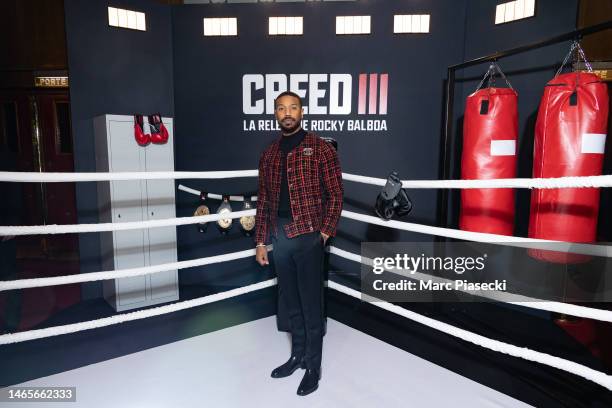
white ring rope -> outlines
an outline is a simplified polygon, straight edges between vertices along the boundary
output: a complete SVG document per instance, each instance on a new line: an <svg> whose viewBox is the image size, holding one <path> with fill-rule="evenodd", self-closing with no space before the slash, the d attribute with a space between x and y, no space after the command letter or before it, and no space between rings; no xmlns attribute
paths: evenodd
<svg viewBox="0 0 612 408"><path fill-rule="evenodd" d="M197 172L176 171L172 172L115 172L103 173L99 172L81 173L0 172L0 182L75 182L98 181L170 179L211 179L253 177L258 177L258 170L241 170L237 171L219 171ZM483 179L473 180L402 180L403 188L433 189L446 188L458 189L477 188L581 188L589 188L612 187L612 175L595 176L544 178ZM386 179L363 176L346 173L342 173L343 180L381 186L385 185Z"/></svg>
<svg viewBox="0 0 612 408"><path fill-rule="evenodd" d="M11 236L45 234L82 233L93 232L102 232L141 229L206 223L223 219L233 219L245 216L253 216L257 213L255 209L244 210L199 216L183 217L167 219L113 223L83 224L61 225L17 226L0 226L0 236L6 235Z"/></svg>
<svg viewBox="0 0 612 408"><path fill-rule="evenodd" d="M343 210L341 216L347 218L372 224L430 235L434 235L471 241L495 244L503 244L511 246L527 248L559 251L578 254L606 257L612 257L612 246L568 242L527 238L467 231L425 225L392 220L386 221L374 216ZM200 216L184 217L169 219L112 223L60 225L24 226L0 226L0 236L14 236L23 235L77 233L128 230L204 223L224 219L233 219L245 216L253 216L257 213L255 209L240 211L234 211L230 213L214 214Z"/></svg>
<svg viewBox="0 0 612 408"><path fill-rule="evenodd" d="M25 279L6 281L0 281L0 291L12 290L80 283L148 275L176 269L177 270L223 262L255 256L255 249L241 251L196 259L136 268L113 270L87 273L75 275L67 275L54 277ZM502 302L537 309L567 314L574 316L609 322L612 322L612 311L556 302L545 301L538 299L527 298L523 296L504 292L505 299L498 299L496 295L486 294L477 294L477 296L485 297ZM329 252L346 259L371 265L371 260L330 245ZM447 281L445 279L417 273L406 276L415 279L431 278L441 281ZM268 244L267 248L270 252L274 246ZM508 301L507 298L514 298L516 301ZM388 270L394 273L399 273L393 270ZM468 293L475 293L464 291Z"/></svg>
<svg viewBox="0 0 612 408"><path fill-rule="evenodd" d="M454 180L402 180L402 187L414 189L471 189L494 188L525 188L530 189L537 188L541 189L562 188L589 188L612 187L612 175L601 175L599 176L565 177L553 178L528 178L494 179ZM343 179L345 180L380 186L386 185L386 179L343 173Z"/></svg>
<svg viewBox="0 0 612 408"><path fill-rule="evenodd" d="M197 196L201 196L201 191L190 188L183 185L179 184L177 189ZM244 195L237 196L235 195L230 195L229 198L230 201L242 202L246 200ZM211 193L207 193L207 198L219 200L223 200L223 195ZM257 201L257 196L250 196L250 201L253 202ZM248 194L246 197L249 197Z"/></svg>
<svg viewBox="0 0 612 408"><path fill-rule="evenodd" d="M230 298L273 286L277 283L275 278L269 280L222 292L186 301L179 302L129 313L120 314L109 317L89 321L22 332L0 335L0 345L8 344L49 337L109 326L112 325L166 314L199 306Z"/></svg>
<svg viewBox="0 0 612 408"><path fill-rule="evenodd" d="M0 291L22 289L80 283L148 275L173 270L177 270L199 266L207 265L255 256L255 248L241 251L191 260L154 265L142 267L86 273L74 275L68 275L44 278L23 279L8 281L0 281ZM267 245L267 250L272 251L272 245Z"/></svg>
<svg viewBox="0 0 612 408"><path fill-rule="evenodd" d="M346 218L386 227L425 234L478 242L494 244L499 244L518 247L527 248L550 250L579 254L606 257L612 257L612 246L580 243L518 237L494 234L475 232L431 226L393 220L386 221L376 217L346 210L342 210L341 215Z"/></svg>
<svg viewBox="0 0 612 408"><path fill-rule="evenodd" d="M612 322L612 311L570 304L539 299L532 298L508 292L499 293L495 292L491 294L486 291L481 291L477 292L464 290L459 291L481 297L487 298L509 304L527 307L529 308L559 313L602 321L608 322ZM330 253L361 264L372 265L372 260L362 256L336 247L330 246ZM409 278L419 280L430 280L438 282L452 282L451 280L418 272L413 273L404 273L394 269L384 269L388 271Z"/></svg>
<svg viewBox="0 0 612 408"><path fill-rule="evenodd" d="M498 352L553 367L584 378L600 385L612 391L612 376L566 359L565 359L524 347L517 346L489 338L419 314L387 302L381 301L371 304L444 333L482 347ZM332 281L328 281L328 287L355 298L361 299L361 292L352 289Z"/></svg>
<svg viewBox="0 0 612 408"><path fill-rule="evenodd" d="M218 179L233 178L254 177L258 177L258 170L238 170L236 171L202 171L194 172L182 171L160 172L91 172L77 173L55 172L0 172L0 182L80 182L103 181L131 180L190 179Z"/></svg>
<svg viewBox="0 0 612 408"><path fill-rule="evenodd" d="M526 348L513 345L485 337L427 317L386 302L374 302L373 305L447 334L488 349L553 367L587 379L612 391L612 377L578 363ZM199 298L158 307L113 316L90 321L27 331L0 335L0 345L9 344L99 328L121 323L162 315L211 303L274 286L276 278L265 281ZM332 281L328 281L328 287L361 300L361 293Z"/></svg>

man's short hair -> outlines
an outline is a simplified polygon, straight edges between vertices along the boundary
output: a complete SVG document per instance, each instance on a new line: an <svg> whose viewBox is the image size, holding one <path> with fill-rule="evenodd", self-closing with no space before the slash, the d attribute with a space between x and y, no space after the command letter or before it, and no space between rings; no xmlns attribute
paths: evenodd
<svg viewBox="0 0 612 408"><path fill-rule="evenodd" d="M303 106L300 96L293 92L289 91L284 91L278 95L274 101L274 104L275 108L278 100L278 99L284 96L291 96L297 99L298 99L300 108L304 107Z"/></svg>

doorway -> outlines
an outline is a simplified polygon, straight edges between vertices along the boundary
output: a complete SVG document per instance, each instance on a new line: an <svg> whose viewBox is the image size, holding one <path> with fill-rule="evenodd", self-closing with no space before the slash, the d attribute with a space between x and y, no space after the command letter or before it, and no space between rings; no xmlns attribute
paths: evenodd
<svg viewBox="0 0 612 408"><path fill-rule="evenodd" d="M73 139L71 127L69 94L67 89L0 90L0 171L41 172L74 172ZM79 257L78 236L74 234L54 234L7 237L0 237L0 280L8 280L58 276L79 273ZM24 225L77 224L75 183L0 183L0 225ZM5 331L27 330L46 320L56 312L81 301L80 285L62 285L57 286L0 292L0 327Z"/></svg>

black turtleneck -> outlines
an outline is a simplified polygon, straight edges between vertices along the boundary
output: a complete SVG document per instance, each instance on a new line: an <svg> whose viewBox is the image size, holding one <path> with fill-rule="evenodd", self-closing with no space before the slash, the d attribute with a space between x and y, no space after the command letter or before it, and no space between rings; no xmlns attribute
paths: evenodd
<svg viewBox="0 0 612 408"><path fill-rule="evenodd" d="M288 183L286 174L287 160L286 162L287 154L301 143L307 133L303 128L289 136L283 135L279 147L283 154L281 156L281 185L278 212L278 216L280 217L292 219L289 194Z"/></svg>

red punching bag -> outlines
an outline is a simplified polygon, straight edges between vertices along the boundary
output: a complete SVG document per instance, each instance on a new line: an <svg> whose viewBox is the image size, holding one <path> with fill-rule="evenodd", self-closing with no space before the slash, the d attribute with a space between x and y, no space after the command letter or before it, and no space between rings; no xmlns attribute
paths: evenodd
<svg viewBox="0 0 612 408"><path fill-rule="evenodd" d="M461 162L461 179L487 179L514 178L516 174L516 146L518 131L517 94L512 88L497 88L489 86L483 89L479 89L487 77L492 78L497 70L502 76L504 75L495 62L490 67L485 77L475 92L467 97L464 116L463 139L463 148ZM514 189L462 189L461 194L461 205L459 225L461 230L509 235L513 235L514 219Z"/></svg>
<svg viewBox="0 0 612 408"><path fill-rule="evenodd" d="M601 175L602 171L608 116L608 96L607 87L595 73L576 71L559 75L560 69L557 74L546 86L539 109L535 130L533 178L549 178L571 176L590 176ZM573 242L595 242L600 192L598 188L564 188L562 189L533 189L531 197L529 237L535 238ZM530 255L538 259L558 263L575 263L589 260L588 256L560 252L537 250L529 250ZM570 55L576 50L584 57L578 43L573 43Z"/></svg>

